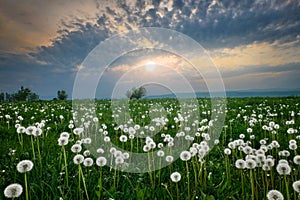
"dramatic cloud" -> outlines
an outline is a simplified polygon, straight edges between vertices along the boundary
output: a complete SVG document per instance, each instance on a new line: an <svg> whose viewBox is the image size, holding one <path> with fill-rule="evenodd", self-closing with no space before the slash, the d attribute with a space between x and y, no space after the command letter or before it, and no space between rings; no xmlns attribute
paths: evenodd
<svg viewBox="0 0 300 200"><path fill-rule="evenodd" d="M23 2L12 0L0 0L0 75L1 91L13 91L23 85L31 88L43 96L55 95L55 90L65 89L71 94L74 78L81 64L90 51L103 41L121 32L132 30L142 27L160 27L175 30L185 34L201 44L211 56L212 60L219 68L222 73L227 89L236 89L238 84L240 89L252 87L257 88L261 87L300 88L300 84L294 76L299 75L300 59L300 1L264 0L223 0L154 0L150 1L144 0L139 1L135 0L83 0L64 0L42 1L35 0ZM112 73L122 73L131 66L147 62L149 58L142 55L136 55L140 59L135 59L136 63L120 62L110 67L111 76L118 77ZM178 71L182 67L187 67L180 61L176 61L169 56L165 56L157 54L150 59L161 64L172 62L173 69ZM112 90L114 84L112 80L104 77L106 87L102 89ZM199 82L196 76L190 78ZM140 41L144 45L147 41ZM201 64L201 57L197 59ZM104 91L109 95L109 91Z"/></svg>

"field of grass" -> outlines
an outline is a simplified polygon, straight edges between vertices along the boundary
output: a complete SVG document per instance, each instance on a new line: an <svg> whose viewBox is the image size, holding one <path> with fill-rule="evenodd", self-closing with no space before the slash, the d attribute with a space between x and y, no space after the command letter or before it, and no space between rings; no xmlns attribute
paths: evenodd
<svg viewBox="0 0 300 200"><path fill-rule="evenodd" d="M95 101L95 108L90 108L88 103L77 102L73 107L71 101L46 101L27 103L0 103L0 188L2 192L0 199L6 199L4 191L7 186L14 183L20 184L23 190L18 199L175 199L201 199L205 200L222 199L283 199L300 199L300 158L299 153L300 133L300 97L286 97L284 98L227 98L227 108L222 105L212 106L210 99L197 99L198 106L188 101L181 103L175 99L131 100L128 108L121 104L115 104L112 112L110 100ZM24 160L30 160L33 164L32 170L28 165L17 169L17 165ZM222 130L219 136L215 127L221 121L220 116L225 116L225 121L221 124ZM134 164L135 154L143 154L146 158ZM19 193L12 189L10 193Z"/></svg>

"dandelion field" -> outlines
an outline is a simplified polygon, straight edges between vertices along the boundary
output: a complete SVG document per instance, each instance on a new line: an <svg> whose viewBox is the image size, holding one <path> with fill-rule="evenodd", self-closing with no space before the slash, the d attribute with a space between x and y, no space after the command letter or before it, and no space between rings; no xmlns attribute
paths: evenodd
<svg viewBox="0 0 300 200"><path fill-rule="evenodd" d="M178 111L181 105L176 99L153 99L131 100L129 108L130 116L124 115L124 107L120 104L117 114L111 111L111 101L105 100L96 101L95 117L83 104L79 109L84 110L82 117L72 110L72 101L51 101L8 103L0 103L0 181L1 199L11 198L28 199L172 199L201 199L205 200L222 199L300 199L300 154L299 150L300 136L300 97L287 97L283 98L227 98L227 108L212 109L210 99L197 99L199 111L197 116L190 114L196 105L185 103L185 112ZM145 173L141 170L142 162L138 167L130 165L132 157L126 152L145 153ZM226 117L220 137L214 137L214 124L219 122L213 117L223 113ZM184 151L177 146L186 143L190 144ZM122 118L123 124L116 124L115 118ZM152 105L160 104L164 109ZM21 185L8 187L15 183ZM163 111L166 117L161 117ZM107 144L114 144L117 148Z"/></svg>

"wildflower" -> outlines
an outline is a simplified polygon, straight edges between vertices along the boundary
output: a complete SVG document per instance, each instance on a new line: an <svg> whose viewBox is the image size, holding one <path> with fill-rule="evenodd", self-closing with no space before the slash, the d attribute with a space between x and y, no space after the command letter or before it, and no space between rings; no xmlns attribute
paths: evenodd
<svg viewBox="0 0 300 200"><path fill-rule="evenodd" d="M226 155L230 155L231 154L231 150L228 148L226 148L225 147L224 152Z"/></svg>
<svg viewBox="0 0 300 200"><path fill-rule="evenodd" d="M91 138L84 138L83 143L86 144L91 144Z"/></svg>
<svg viewBox="0 0 300 200"><path fill-rule="evenodd" d="M104 138L104 142L110 142L110 137L109 136L105 136Z"/></svg>
<svg viewBox="0 0 300 200"><path fill-rule="evenodd" d="M32 133L32 135L36 137L41 135L42 133L42 129L38 127L34 129Z"/></svg>
<svg viewBox="0 0 300 200"><path fill-rule="evenodd" d="M170 176L171 180L174 182L179 182L181 179L181 174L178 172L173 172Z"/></svg>
<svg viewBox="0 0 300 200"><path fill-rule="evenodd" d="M300 155L296 155L293 159L293 161L296 165L300 165Z"/></svg>
<svg viewBox="0 0 300 200"><path fill-rule="evenodd" d="M71 151L74 153L79 153L82 149L81 145L79 144L75 144L71 147Z"/></svg>
<svg viewBox="0 0 300 200"><path fill-rule="evenodd" d="M128 152L124 152L122 155L123 159L128 159L130 156Z"/></svg>
<svg viewBox="0 0 300 200"><path fill-rule="evenodd" d="M96 165L102 167L106 165L107 161L108 160L104 157L98 157L96 160Z"/></svg>
<svg viewBox="0 0 300 200"><path fill-rule="evenodd" d="M281 175L289 175L291 171L291 170L290 166L286 163L279 163L276 168L277 172Z"/></svg>
<svg viewBox="0 0 300 200"><path fill-rule="evenodd" d="M191 159L191 153L188 151L183 151L182 153L181 151L180 158L182 161L187 161Z"/></svg>
<svg viewBox="0 0 300 200"><path fill-rule="evenodd" d="M84 129L82 128L75 128L73 131L74 134L77 135L81 135L79 134L83 133Z"/></svg>
<svg viewBox="0 0 300 200"><path fill-rule="evenodd" d="M262 169L265 171L270 171L271 167L269 165L265 164L263 164Z"/></svg>
<svg viewBox="0 0 300 200"><path fill-rule="evenodd" d="M90 156L90 151L89 150L85 150L83 153L83 154L85 157Z"/></svg>
<svg viewBox="0 0 300 200"><path fill-rule="evenodd" d="M28 135L33 135L33 131L34 133L36 128L35 126L29 126L28 128L27 126L25 133Z"/></svg>
<svg viewBox="0 0 300 200"><path fill-rule="evenodd" d="M239 159L237 160L236 160L235 164L236 168L240 169L244 169L246 167L246 163L243 159Z"/></svg>
<svg viewBox="0 0 300 200"><path fill-rule="evenodd" d="M96 151L97 153L102 154L104 153L104 150L102 148L98 148Z"/></svg>
<svg viewBox="0 0 300 200"><path fill-rule="evenodd" d="M75 155L73 159L74 164L79 165L77 164L81 164L84 160L84 156L80 154L76 155Z"/></svg>
<svg viewBox="0 0 300 200"><path fill-rule="evenodd" d="M20 184L16 183L8 185L5 189L4 192L5 197L9 198L13 198L18 197L22 194L23 190L23 188Z"/></svg>
<svg viewBox="0 0 300 200"><path fill-rule="evenodd" d="M282 194L282 193L277 190L270 190L267 194L267 196L268 200L283 200L284 198Z"/></svg>
<svg viewBox="0 0 300 200"><path fill-rule="evenodd" d="M253 132L252 128L247 128L247 133L252 133Z"/></svg>
<svg viewBox="0 0 300 200"><path fill-rule="evenodd" d="M63 132L60 134L60 138L61 137L69 138L70 134L67 132Z"/></svg>
<svg viewBox="0 0 300 200"><path fill-rule="evenodd" d="M265 164L269 166L269 167L273 167L275 163L273 159L272 158L268 158L265 160Z"/></svg>
<svg viewBox="0 0 300 200"><path fill-rule="evenodd" d="M158 151L157 152L157 156L162 157L164 156L164 151L160 150Z"/></svg>
<svg viewBox="0 0 300 200"><path fill-rule="evenodd" d="M21 126L20 125L17 129L17 133L25 133L26 129L25 127Z"/></svg>
<svg viewBox="0 0 300 200"><path fill-rule="evenodd" d="M169 155L167 156L166 157L166 161L169 163L173 162L174 159L173 156Z"/></svg>
<svg viewBox="0 0 300 200"><path fill-rule="evenodd" d="M250 169L254 169L257 165L257 162L252 159L247 159L246 162L246 168Z"/></svg>
<svg viewBox="0 0 300 200"><path fill-rule="evenodd" d="M18 172L23 173L28 172L32 170L33 166L34 165L32 161L28 160L24 160L20 161L17 165L17 168Z"/></svg>
<svg viewBox="0 0 300 200"><path fill-rule="evenodd" d="M293 143L290 143L289 145L289 149L292 150L296 150L297 148L297 144Z"/></svg>
<svg viewBox="0 0 300 200"><path fill-rule="evenodd" d="M117 158L116 156L115 163L118 165L123 164L124 163L124 159L120 156L118 156Z"/></svg>
<svg viewBox="0 0 300 200"><path fill-rule="evenodd" d="M145 152L147 152L151 150L151 147L148 145L144 145L143 150Z"/></svg>
<svg viewBox="0 0 300 200"><path fill-rule="evenodd" d="M125 135L121 135L119 139L121 142L127 142L127 136Z"/></svg>
<svg viewBox="0 0 300 200"><path fill-rule="evenodd" d="M300 180L296 181L292 184L293 189L298 193L300 193Z"/></svg>
<svg viewBox="0 0 300 200"><path fill-rule="evenodd" d="M68 144L68 138L64 137L60 137L58 140L58 145L60 146L64 146Z"/></svg>
<svg viewBox="0 0 300 200"><path fill-rule="evenodd" d="M83 165L87 167L89 167L93 165L93 163L94 163L92 158L85 158L83 162Z"/></svg>

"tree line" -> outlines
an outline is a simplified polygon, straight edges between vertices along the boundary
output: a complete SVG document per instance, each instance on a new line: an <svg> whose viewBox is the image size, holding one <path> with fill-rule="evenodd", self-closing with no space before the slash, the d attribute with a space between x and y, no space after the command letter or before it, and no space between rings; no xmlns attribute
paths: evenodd
<svg viewBox="0 0 300 200"><path fill-rule="evenodd" d="M5 92L0 93L0 102L11 102L28 101L38 101L39 99L39 95L33 92L28 88L21 86L21 88L15 93L9 93ZM57 93L57 98L52 99L55 100L66 100L68 96L65 90L59 90Z"/></svg>

